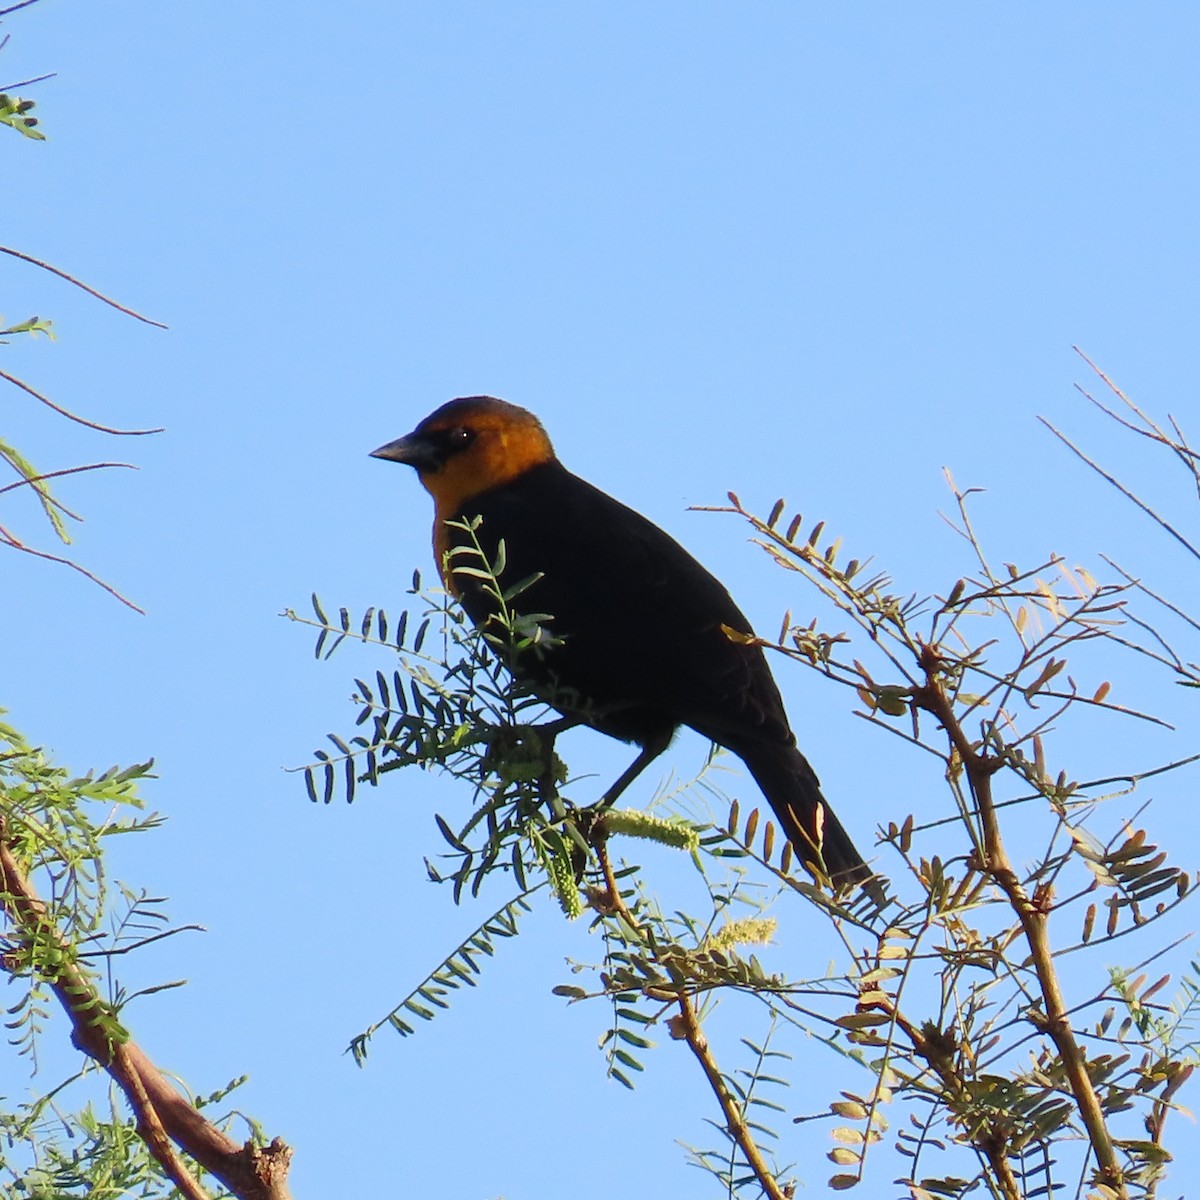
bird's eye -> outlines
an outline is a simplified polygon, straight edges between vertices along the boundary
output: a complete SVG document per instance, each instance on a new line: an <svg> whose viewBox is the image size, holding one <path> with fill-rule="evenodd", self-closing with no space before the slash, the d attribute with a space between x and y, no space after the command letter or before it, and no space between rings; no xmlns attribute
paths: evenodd
<svg viewBox="0 0 1200 1200"><path fill-rule="evenodd" d="M449 432L449 442L452 447L456 449L464 448L467 445L474 439L474 431L465 427L456 427Z"/></svg>

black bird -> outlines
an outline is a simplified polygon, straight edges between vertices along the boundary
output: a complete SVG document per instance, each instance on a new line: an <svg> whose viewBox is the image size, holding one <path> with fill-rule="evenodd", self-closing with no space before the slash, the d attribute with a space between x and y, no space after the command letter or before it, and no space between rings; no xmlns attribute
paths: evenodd
<svg viewBox="0 0 1200 1200"><path fill-rule="evenodd" d="M372 452L374 457L412 465L435 501L434 553L445 583L479 627L495 615L495 603L477 577L454 569L473 564L455 548L469 544L467 534L447 523L482 518L476 535L491 562L502 540L506 551L502 584L538 577L512 601L518 612L550 614L551 645L541 653L523 652L511 666L568 717L576 717L607 735L641 746L641 754L604 797L609 803L646 765L665 750L680 725L687 725L740 757L760 787L797 854L841 886L869 878L869 870L821 792L816 774L798 748L762 648L731 640L722 627L751 635L751 627L722 584L663 530L563 467L537 417L522 408L491 397L466 397L444 404L407 435Z"/></svg>

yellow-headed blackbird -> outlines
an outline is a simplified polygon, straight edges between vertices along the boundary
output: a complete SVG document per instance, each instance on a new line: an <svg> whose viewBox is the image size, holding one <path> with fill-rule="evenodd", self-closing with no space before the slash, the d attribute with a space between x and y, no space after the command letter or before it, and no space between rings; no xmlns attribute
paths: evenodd
<svg viewBox="0 0 1200 1200"><path fill-rule="evenodd" d="M730 640L721 626L750 634L751 627L721 583L660 528L563 467L537 417L523 409L492 397L466 397L442 405L408 435L374 450L372 456L412 465L435 501L434 552L445 582L478 626L492 618L497 604L477 575L455 567L479 568L478 559L450 551L469 543L460 523L481 517L475 535L491 563L504 542L503 585L535 578L511 603L518 612L549 615L552 638L544 653L522 653L511 667L562 711L611 736L643 747L638 759L606 795L608 802L668 745L679 726L687 725L741 758L757 782L798 854L809 863L823 860L826 873L839 884L863 880L870 872L822 795L816 775L798 748L762 649Z"/></svg>

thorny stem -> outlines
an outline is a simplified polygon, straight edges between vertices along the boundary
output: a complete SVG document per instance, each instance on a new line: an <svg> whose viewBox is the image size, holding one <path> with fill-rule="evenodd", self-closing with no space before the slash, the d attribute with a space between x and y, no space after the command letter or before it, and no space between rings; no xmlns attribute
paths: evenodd
<svg viewBox="0 0 1200 1200"><path fill-rule="evenodd" d="M0 905L24 946L51 950L58 965L46 978L72 1023L72 1039L77 1047L104 1068L122 1090L137 1119L138 1132L186 1200L206 1200L207 1194L186 1171L167 1138L186 1152L241 1200L291 1200L286 1178L293 1150L277 1138L266 1148L247 1142L243 1147L204 1118L132 1040L118 1042L95 1017L108 1010L89 978L74 963L71 949L58 931L15 855L0 816Z"/></svg>
<svg viewBox="0 0 1200 1200"><path fill-rule="evenodd" d="M689 993L682 987L668 994L678 1005L678 1015L671 1023L671 1028L685 1041L702 1068L724 1117L727 1130L741 1152L768 1200L789 1200L790 1193L781 1187L759 1149L737 1101L726 1084L701 1027L697 1011ZM622 899L604 838L600 838L595 848L604 879L610 908L633 928L638 929L638 923Z"/></svg>
<svg viewBox="0 0 1200 1200"><path fill-rule="evenodd" d="M1101 1181L1123 1198L1127 1196L1117 1156L1098 1097L1087 1070L1086 1057L1071 1029L1068 1009L1059 984L1048 934L1048 911L1030 898L1014 869L1001 836L991 785L992 776L1003 766L1002 760L979 753L973 746L956 717L940 681L941 661L935 649L926 645L920 654L926 682L912 693L914 702L935 717L944 729L962 763L974 797L981 822L983 838L982 868L1004 892L1023 929L1045 1007L1040 1023L1055 1045L1096 1159Z"/></svg>

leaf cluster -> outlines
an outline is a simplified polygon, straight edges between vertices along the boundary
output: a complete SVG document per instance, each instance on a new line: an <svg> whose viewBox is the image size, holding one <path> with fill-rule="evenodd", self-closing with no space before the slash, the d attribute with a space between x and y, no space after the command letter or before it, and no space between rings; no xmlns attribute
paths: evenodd
<svg viewBox="0 0 1200 1200"><path fill-rule="evenodd" d="M10 926L0 945L0 953L10 976L21 982L21 993L10 1006L8 1027L21 1051L36 1060L37 1039L48 1013L48 987L69 966L101 983L92 964L108 945L115 945L141 925L148 902L117 891L129 907L112 932L103 928L111 910L112 890L104 873L103 842L111 836L149 830L160 822L155 814L142 815L136 784L151 774L152 762L76 777L50 761L11 727L0 724L0 826L7 844L29 874L38 879L48 921L62 936L50 943L14 922L9 909ZM115 1038L123 1035L114 1009L96 1013L96 1019L110 1024Z"/></svg>
<svg viewBox="0 0 1200 1200"><path fill-rule="evenodd" d="M116 973L124 957L194 926L171 926L163 910L163 899L107 878L105 850L112 837L152 831L161 819L145 811L137 786L151 776L152 762L74 777L7 725L0 725L0 853L5 857L0 879L22 878L21 890L0 890L0 958L9 981L10 1001L5 1015L10 1045L27 1061L33 1076L49 1070L40 1052L63 990L112 1054L129 1040L123 1010L136 998L181 985L178 980L129 991ZM174 1186L139 1132L139 1120L127 1111L127 1097L105 1079L95 1058L63 1059L61 1052L48 1057L61 1078L21 1096L8 1095L0 1113L0 1193L37 1200L73 1196L169 1196ZM197 1107L216 1105L245 1080L238 1080L208 1098L192 1098ZM227 1128L236 1114L219 1117L218 1127ZM30 889L43 898L29 901Z"/></svg>
<svg viewBox="0 0 1200 1200"><path fill-rule="evenodd" d="M16 1200L70 1200L75 1197L108 1200L120 1200L135 1195L143 1200L169 1200L180 1195L138 1132L136 1121L128 1112L120 1092L111 1085L98 1101L88 1100L72 1111L63 1104L70 1091L79 1091L95 1077L95 1071L86 1070L48 1094L39 1096L11 1111L0 1111L0 1179L6 1180L4 1194ZM227 1097L247 1081L243 1075L207 1096L192 1096L192 1102L201 1110L223 1104ZM218 1128L229 1131L244 1123L261 1140L259 1126L234 1109L212 1118ZM233 1193L218 1187L209 1193L216 1200L232 1200Z"/></svg>
<svg viewBox="0 0 1200 1200"><path fill-rule="evenodd" d="M1044 741L1079 708L1153 721L1112 701L1108 684L1083 688L1067 670L1067 653L1122 628L1129 581L1103 585L1054 557L1033 570L991 569L971 526L964 493L958 493L959 531L976 555L980 573L954 583L943 598L906 599L891 594L882 575L859 582L857 562L839 570L837 547L819 548L819 530L802 537L799 521L780 529L781 504L763 521L730 499L777 562L804 573L863 633L882 667L843 653L848 638L817 638L812 628L786 627L773 648L856 691L864 718L938 757L957 808L961 850L948 853L945 821L919 826L912 817L887 822L883 837L902 858L903 876L919 885L918 898L902 901L875 945L854 951L861 994L855 1012L839 1019L852 1043L877 1052L871 1067L896 1075L896 1095L921 1100L896 1148L914 1160L905 1182L916 1194L959 1195L985 1183L1003 1195L1033 1195L1061 1185L1051 1171L1057 1153L1077 1140L1083 1108L1092 1115L1081 1172L1097 1186L1152 1195L1168 1157L1162 1147L1162 1089L1190 1073L1188 1046L1114 1056L1107 1042L1137 1047L1145 1034L1128 1022L1109 1040L1108 1020L1088 1025L1082 1014L1114 997L1103 987L1066 1005L1061 959L1153 924L1187 897L1192 880L1125 818L1100 836L1107 779L1084 784L1048 767ZM1041 852L1022 851L1032 865L1018 871L1008 856L996 809L1041 803L1050 833ZM918 1176L921 1158L952 1143L973 1147L980 1168L960 1176ZM1050 947L1049 934L1073 908L1080 912L1077 943ZM910 980L927 992L936 987L936 1006L915 1017L902 995ZM1154 1133L1150 1138L1120 1135L1120 1115L1134 1110ZM916 847L937 833L938 853L921 855ZM1098 910L1107 910L1102 933L1096 932Z"/></svg>
<svg viewBox="0 0 1200 1200"><path fill-rule="evenodd" d="M0 92L0 124L11 128L33 140L45 140L45 135L37 127L39 122L37 117L29 115L35 106L34 101Z"/></svg>
<svg viewBox="0 0 1200 1200"><path fill-rule="evenodd" d="M38 469L9 439L0 436L0 461L15 475L14 481L0 487L0 497L30 489L53 536L61 544L70 545L67 521L83 519L58 497L54 483L62 477L99 470L131 467L129 463L97 462L51 470ZM16 90L42 82L51 76L42 76L0 89L0 126L8 126L32 141L45 141L37 117L30 115L36 102L16 94ZM1 380L64 419L108 435L135 436L160 431L117 429L83 417L10 372L0 369ZM7 518L0 522L0 546L74 569L129 606L138 607L73 559L38 548L12 529ZM60 269L12 247L0 246L0 253L50 273L125 314L150 324L158 324L109 298ZM52 322L35 316L6 326L0 318L0 346L6 345L11 337L44 335L53 341Z"/></svg>

